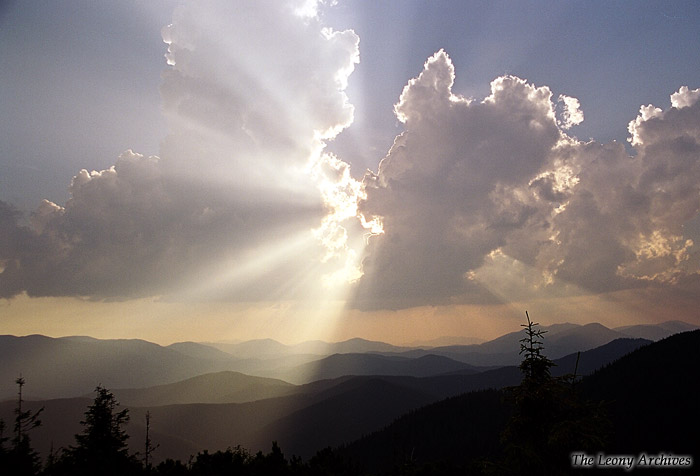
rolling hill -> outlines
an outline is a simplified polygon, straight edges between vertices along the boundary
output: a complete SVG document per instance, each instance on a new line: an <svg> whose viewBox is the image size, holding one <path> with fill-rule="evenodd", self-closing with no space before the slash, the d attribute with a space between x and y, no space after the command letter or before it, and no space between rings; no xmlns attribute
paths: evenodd
<svg viewBox="0 0 700 476"><path fill-rule="evenodd" d="M657 341L665 338L677 333L690 331L698 328L696 326L680 321L668 321L663 323L654 325L637 325L617 327L612 330L614 330L625 334L631 337L642 338Z"/></svg>
<svg viewBox="0 0 700 476"><path fill-rule="evenodd" d="M614 428L609 450L625 453L672 451L678 454L695 454L697 459L700 446L700 401L697 394L697 383L700 379L700 329L677 334L647 346L642 347L620 359L613 364L605 367L581 382L581 389L589 398L605 401Z"/></svg>
<svg viewBox="0 0 700 476"><path fill-rule="evenodd" d="M99 384L109 388L142 387L170 383L206 373L223 370L237 370L237 360L231 356L226 360L197 358L143 340L102 340L87 338L53 338L37 335L19 337L3 335L0 340L0 400L14 397L16 393L14 381L20 374L28 381L25 389L27 398L51 398L79 396L90 392Z"/></svg>
<svg viewBox="0 0 700 476"><path fill-rule="evenodd" d="M206 448L212 451L239 444L253 451L269 449L271 441L276 440L289 453L308 457L323 446L344 444L387 425L406 412L449 397L456 398L471 391L515 385L520 381L521 373L517 367L511 366L476 373L463 374L457 373L425 377L395 376L347 376L299 385L229 372L219 372L188 379L177 383L140 389L116 389L114 394L130 409L131 421L128 428L132 450L143 445L145 412L151 412L151 429L154 440L161 445L155 456L157 460L168 457L186 460L190 455ZM27 408L47 407L42 417L44 425L32 432L33 445L45 455L53 442L54 448L73 444L73 435L80 431L80 423L90 398L75 398L26 403ZM621 339L582 354L578 373L586 373L586 366L603 365L648 341ZM245 399L257 392L282 393L276 397L238 403L213 403L241 397L241 393L249 392ZM0 404L0 418L12 421L13 400ZM561 372L571 372L576 355L571 355L557 361ZM201 399L212 403L194 402Z"/></svg>
<svg viewBox="0 0 700 476"><path fill-rule="evenodd" d="M186 461L190 455L204 449L215 451L239 444L253 451L269 449L270 443L275 440L285 447L293 448L306 458L318 449L313 446L318 440L338 444L355 439L391 421L407 411L431 402L435 398L420 391L374 377L359 377L317 382L299 388L297 394L243 403L209 404L197 403L144 407L129 407L130 422L126 428L131 438L129 442L132 451L136 451L143 445L145 412L150 411L152 438L160 445L155 459L176 458ZM66 447L74 443L74 435L81 431L80 422L87 407L92 402L90 397L39 401L25 401L24 409L37 409L43 406L42 425L31 432L32 445L45 457L52 448ZM12 421L15 401L0 402L0 419Z"/></svg>
<svg viewBox="0 0 700 476"><path fill-rule="evenodd" d="M450 346L427 349L410 349L359 339L355 339L333 344L317 341L287 346L271 340L250 341L237 344L220 344L218 348L191 342L176 343L166 347L140 340L100 340L87 337L52 338L36 335L22 337L0 336L0 400L13 398L15 392L14 381L21 373L27 381L26 391L29 398L77 397L91 392L98 383L109 388L138 388L169 384L207 373L222 371L235 371L248 375L286 380L299 384L316 379L333 378L343 375L394 375L425 376L451 372L471 373L479 367L494 367L518 364L520 332L513 332L479 345ZM671 322L653 326L636 326L611 330L599 324L578 325L562 324L548 327L547 342L550 357L555 359L577 351L586 351L628 334L657 337L694 327L684 323ZM231 346L237 349L237 357L225 351ZM329 355L309 353L316 352L339 351ZM254 391L249 398L241 394L238 399L254 398Z"/></svg>
<svg viewBox="0 0 700 476"><path fill-rule="evenodd" d="M578 387L581 397L586 400L604 402L604 409L611 423L612 433L598 450L610 454L672 453L697 457L700 444L697 429L700 424L700 407L695 391L695 383L700 377L700 330L678 334L640 347L582 380ZM505 402L503 393L496 390L485 390L464 394L434 403L402 416L383 429L366 436L340 449L340 454L371 473L409 466L416 475L423 469L426 474L462 474L470 469L483 468L484 461L497 461L500 457L500 435L506 425L511 411ZM687 473L679 469L678 475ZM657 470L670 475L667 470Z"/></svg>
<svg viewBox="0 0 700 476"><path fill-rule="evenodd" d="M113 393L121 403L127 406L157 406L192 403L240 403L287 395L296 391L296 386L280 380L246 375L238 372L228 371L204 374L175 383L137 389L112 389Z"/></svg>
<svg viewBox="0 0 700 476"><path fill-rule="evenodd" d="M326 356L334 354L353 353L379 353L383 352L394 353L410 350L410 347L395 346L387 343L357 338L353 338L344 341L331 343L318 340L308 341L293 345L286 345L272 339L260 339L231 344L232 343L203 343L205 344L239 358L267 359L283 356L307 354L321 356Z"/></svg>
<svg viewBox="0 0 700 476"><path fill-rule="evenodd" d="M698 327L677 321L672 321L656 325L636 326L614 329L610 329L598 323L580 325L567 323L540 327L547 332L545 338L547 345L547 355L554 360L579 351L586 351L603 345L620 338L646 338L650 340L656 340L667 337L676 333L697 328ZM476 366L495 366L516 365L520 362L519 348L522 331L516 331L502 336L496 339L476 345L449 346L433 348L429 350L415 349L398 354L410 357L417 357L429 354L439 355ZM654 339L643 337L643 335L656 337Z"/></svg>
<svg viewBox="0 0 700 476"><path fill-rule="evenodd" d="M421 377L441 374L457 370L464 374L479 372L474 367L443 356L438 356L429 354L416 358L370 354L347 353L349 354L334 354L325 358L288 369L283 375L285 380L295 383L306 383L316 380L337 378L346 375L360 375L405 376Z"/></svg>

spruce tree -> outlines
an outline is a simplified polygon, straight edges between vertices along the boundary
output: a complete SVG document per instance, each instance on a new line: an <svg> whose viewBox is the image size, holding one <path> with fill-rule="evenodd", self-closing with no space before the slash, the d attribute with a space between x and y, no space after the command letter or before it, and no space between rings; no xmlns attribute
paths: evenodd
<svg viewBox="0 0 700 476"><path fill-rule="evenodd" d="M523 376L519 386L508 389L509 399L513 406L513 414L501 438L504 452L502 461L493 467L494 472L501 475L556 475L567 474L571 471L570 456L571 451L590 451L602 449L607 423L599 405L580 401L574 389L575 375L552 377L550 370L555 364L544 353L544 335L547 331L538 328L539 324L532 321L526 311L527 324L523 325L526 336L520 340L520 354L524 356L520 366Z"/></svg>
<svg viewBox="0 0 700 476"><path fill-rule="evenodd" d="M113 394L105 388L99 386L95 388L96 396L93 403L85 413L85 419L79 423L85 427L82 433L75 435L76 445L67 450L65 463L77 474L102 475L114 476L134 473L140 466L133 456L129 455L127 443L128 435L123 427L129 420L128 409L117 410L119 404Z"/></svg>
<svg viewBox="0 0 700 476"><path fill-rule="evenodd" d="M36 451L32 448L28 432L33 429L41 425L41 420L38 418L45 408L41 407L38 411L23 410L23 388L26 382L24 378L20 375L15 381L18 386L18 396L17 405L14 411L15 415L14 433L11 443L11 447L6 454L6 467L9 468L9 474L20 476L37 474L40 470L40 460Z"/></svg>
<svg viewBox="0 0 700 476"><path fill-rule="evenodd" d="M143 465L145 470L149 473L152 469L152 453L159 447L159 443L154 445L151 439L150 434L150 411L146 411L145 418L145 442L144 461Z"/></svg>

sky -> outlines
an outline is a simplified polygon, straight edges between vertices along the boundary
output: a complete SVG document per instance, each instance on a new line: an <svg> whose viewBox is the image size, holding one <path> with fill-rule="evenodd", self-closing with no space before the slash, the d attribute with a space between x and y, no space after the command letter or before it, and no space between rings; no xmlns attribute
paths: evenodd
<svg viewBox="0 0 700 476"><path fill-rule="evenodd" d="M31 1L0 3L0 325L0 334L89 335L102 338L141 338L161 343L269 338L291 343L312 339L340 340L356 336L399 343L450 335L489 338L518 329L526 310L539 322L599 322L611 326L681 320L700 325L700 61L700 10L696 2L540 1L535 2L310 0L270 1L90 0Z"/></svg>

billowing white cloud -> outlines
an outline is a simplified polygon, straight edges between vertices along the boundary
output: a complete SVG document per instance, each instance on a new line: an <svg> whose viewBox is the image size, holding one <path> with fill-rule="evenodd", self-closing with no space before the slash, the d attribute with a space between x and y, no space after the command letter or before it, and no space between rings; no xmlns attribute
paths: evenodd
<svg viewBox="0 0 700 476"><path fill-rule="evenodd" d="M245 300L297 297L301 287L324 291L324 285L353 282L352 307L389 308L624 290L700 290L697 239L686 230L700 209L700 91L684 87L671 96L671 108L644 106L629 124L631 155L623 144L580 141L566 131L584 120L578 100L508 74L494 80L485 100L468 99L452 92L456 73L447 52L437 51L402 91L394 112L404 128L375 171L356 181L346 161L324 151L325 143L352 124L354 110L344 91L359 56L359 38L351 31L333 31L318 18L318 1L201 1L181 5L162 34L168 46L162 87L163 109L170 130L156 158L126 150L109 169L77 173L70 185L70 199L62 205L44 201L26 223L11 206L0 203L0 297L10 297L25 292L33 296L73 295L117 299L156 295Z"/></svg>
<svg viewBox="0 0 700 476"><path fill-rule="evenodd" d="M666 111L650 106L641 108L640 116L630 123L631 142L637 152L631 158L622 145L580 141L564 132L584 119L577 99L560 94L557 102L563 106L558 118L550 90L511 76L500 77L491 84L491 95L481 101L468 100L452 93L454 70L448 55L441 50L427 61L423 72L406 86L394 111L405 127L375 173L368 173L364 180L366 196L358 208L363 214L381 218L385 234L371 239L353 305L362 308L397 308L423 304L511 299L528 296L610 291L649 285L668 286L698 271L697 254L693 262L693 240L683 235L683 225L697 215L700 208L700 106L697 92L683 88L672 96L672 108ZM502 297L495 288L499 287L521 290Z"/></svg>
<svg viewBox="0 0 700 476"><path fill-rule="evenodd" d="M571 97L561 94L563 95L559 95L558 102L561 106L561 117L558 122L559 126L563 129L566 130L583 122L584 118L583 112L581 111L578 99Z"/></svg>
<svg viewBox="0 0 700 476"><path fill-rule="evenodd" d="M692 91L686 86L682 86L679 91L671 95L671 103L672 107L680 109L685 107L689 107L696 103L700 97L700 89L692 90Z"/></svg>
<svg viewBox="0 0 700 476"><path fill-rule="evenodd" d="M10 206L3 206L0 258L0 296L9 297L24 291L33 296L72 295L118 299L141 296L180 294L200 285L202 294L243 299L261 299L277 293L292 280L299 281L297 273L323 258L330 239L322 233L316 240L311 230L320 228L331 198L321 193L329 177L313 178L309 165L324 160L323 143L352 122L353 108L343 90L358 58L358 37L351 31L332 31L316 17L317 2L299 1L284 2L270 1L233 2L204 0L179 6L162 34L167 46L167 65L162 84L163 108L170 132L162 144L159 157L145 157L131 151L124 152L110 169L77 173L70 186L70 199L62 206L45 201L24 225ZM280 257L274 253L293 240L295 252ZM247 270L251 281L242 280L235 270ZM202 283L211 281L216 291L208 294Z"/></svg>
<svg viewBox="0 0 700 476"><path fill-rule="evenodd" d="M397 137L392 148L380 164L378 173L365 176L366 199L361 202L360 209L365 216L380 216L383 223L384 234L370 241L369 254L363 264L364 275L358 287L358 302L386 301L388 306L409 304L442 302L462 293L466 284L465 273L481 266L486 255L507 243L506 238L514 230L525 226L537 209L523 199L516 187L526 183L551 163L551 151L560 138L549 89L535 87L516 77L506 76L493 81L491 95L481 102L471 101L453 94L454 69L446 52L440 51L426 62L424 71L406 86L395 109L398 117L405 125L405 132Z"/></svg>
<svg viewBox="0 0 700 476"><path fill-rule="evenodd" d="M630 123L631 143L635 146L636 156L629 157L622 145L574 144L567 150L576 165L579 181L571 190L565 210L553 220L553 230L562 244L555 247L556 241L548 244L549 268L567 280L578 282L590 289L599 290L640 285L640 281L653 281L657 284L670 283L683 274L698 272L698 262L689 262L693 241L684 235L684 225L696 216L700 207L700 108L696 92L683 88L674 95L676 105L665 111L653 106L641 107L639 116Z"/></svg>

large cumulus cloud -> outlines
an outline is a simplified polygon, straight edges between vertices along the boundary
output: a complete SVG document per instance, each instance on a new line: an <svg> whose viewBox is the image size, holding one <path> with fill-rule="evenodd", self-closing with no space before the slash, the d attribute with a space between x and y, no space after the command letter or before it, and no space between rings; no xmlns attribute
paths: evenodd
<svg viewBox="0 0 700 476"><path fill-rule="evenodd" d="M552 226L555 235L542 252L547 261L546 266L561 278L582 284L588 289L601 290L649 284L668 285L698 272L698 261L690 259L694 244L692 238L684 235L684 225L697 216L700 205L700 105L697 92L682 88L672 98L672 107L665 111L651 106L642 107L639 116L629 124L630 140L637 154L630 158L621 145L576 144L563 148L563 153L572 154L572 166L578 170L576 185L569 190L565 210L554 218Z"/></svg>
<svg viewBox="0 0 700 476"><path fill-rule="evenodd" d="M218 283L217 293L238 299L266 298L326 253L321 241L314 239L310 230L320 226L328 208L309 169L310 160L323 161L322 144L352 122L353 110L343 90L358 58L358 37L351 31L334 31L325 27L314 13L317 2L299 1L286 2L266 1L234 2L208 1L186 3L175 11L172 24L163 30L168 65L162 83L163 109L170 131L162 144L159 157L145 157L130 150L122 154L111 168L99 171L82 170L71 180L69 201L62 205L44 201L26 222L6 203L0 209L0 297L10 297L24 291L32 296L76 295L97 298L123 298L179 293L209 280L234 274L236 269L253 269L252 262L273 249L272 242L307 235L289 255L254 271L251 282Z"/></svg>
<svg viewBox="0 0 700 476"><path fill-rule="evenodd" d="M502 76L491 83L491 95L479 102L453 94L454 69L448 55L441 50L428 60L422 73L407 84L394 111L405 128L375 172L364 177L365 198L358 208L367 217L375 217L383 222L384 234L371 238L353 305L363 308L398 308L421 304L489 301L499 297L486 284L517 282L522 294L548 292L600 292L638 287L643 285L668 286L697 272L698 263L690 259L694 242L683 234L683 225L697 215L700 204L700 103L697 92L683 88L672 97L672 106L667 112L651 106L641 108L640 116L629 124L634 155L630 156L623 145L579 141L566 132L584 119L577 100L561 94L555 102L548 86L537 87L515 76Z"/></svg>
<svg viewBox="0 0 700 476"><path fill-rule="evenodd" d="M332 31L314 14L317 1L206 1L180 6L162 36L168 45L162 86L163 110L170 130L156 158L125 151L108 170L78 172L70 185L70 199L62 205L44 201L26 221L9 205L0 203L0 297L71 295L118 299L140 296L189 294L240 300L290 298L302 287L320 289L324 284L354 281L351 306L375 309L618 291L677 291L699 296L698 253L689 224L696 223L700 202L700 90L678 89L666 111L648 104L629 125L630 145L579 141L570 131L584 119L579 100L511 75L494 79L489 96L479 101L453 93L454 69L448 54L439 50L402 92L394 112L404 128L375 171L357 182L344 158L324 153L324 144L353 122L353 109L344 91L359 54L359 38L351 31Z"/></svg>

